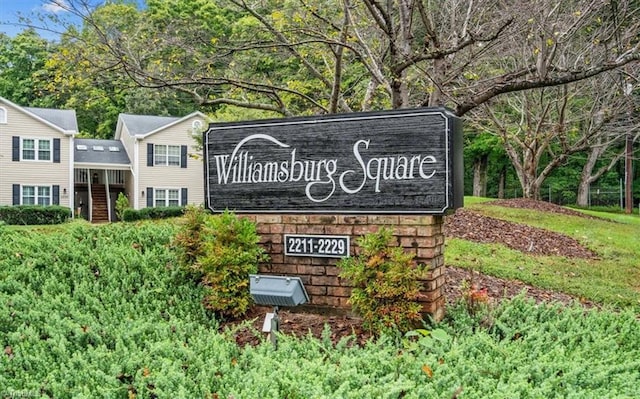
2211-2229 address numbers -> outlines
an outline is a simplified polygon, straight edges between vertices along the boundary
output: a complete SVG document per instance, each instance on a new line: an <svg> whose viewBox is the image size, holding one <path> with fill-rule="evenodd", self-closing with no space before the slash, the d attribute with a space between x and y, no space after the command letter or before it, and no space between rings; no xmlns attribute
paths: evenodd
<svg viewBox="0 0 640 399"><path fill-rule="evenodd" d="M330 257L340 258L349 256L349 236L336 236L314 235L291 235L285 234L285 255L290 256L307 256Z"/></svg>

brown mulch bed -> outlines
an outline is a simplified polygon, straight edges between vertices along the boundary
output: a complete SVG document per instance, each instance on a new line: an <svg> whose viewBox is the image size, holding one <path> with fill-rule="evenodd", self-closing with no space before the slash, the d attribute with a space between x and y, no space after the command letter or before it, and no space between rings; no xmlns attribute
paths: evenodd
<svg viewBox="0 0 640 399"><path fill-rule="evenodd" d="M578 258L596 258L596 254L583 246L573 238L557 233L542 229L488 217L475 212L461 208L456 213L445 218L445 236L454 237L482 243L499 243L516 250L534 255L557 256L562 256Z"/></svg>
<svg viewBox="0 0 640 399"><path fill-rule="evenodd" d="M362 321L357 317L350 315L327 315L286 310L281 309L278 313L280 321L278 329L281 333L298 337L304 337L310 335L320 339L325 333L325 325L329 325L330 331L329 339L335 344L345 337L351 337L355 340L352 344L364 345L373 335L362 328ZM242 321L231 321L222 324L221 329L230 331L239 346L256 345L268 339L267 333L263 333L262 329L266 314L273 311L271 307L259 306L253 306Z"/></svg>
<svg viewBox="0 0 640 399"><path fill-rule="evenodd" d="M595 219L595 217L588 215L584 213L548 202L524 198L514 198L516 199L499 200L491 201L484 204L489 205L493 205L513 208L528 209L551 213L556 213L565 215L581 217L591 219Z"/></svg>
<svg viewBox="0 0 640 399"><path fill-rule="evenodd" d="M590 301L583 298L577 298L564 293L540 288L529 285L517 280L507 280L482 274L478 272L451 266L446 267L446 283L444 287L444 293L447 299L449 305L453 303L458 299L462 297L462 283L466 281L471 285L487 290L487 296L495 301L504 298L512 298L525 291L527 297L534 299L537 302L555 302L567 304L578 302L582 304L586 307L597 307L597 305Z"/></svg>
<svg viewBox="0 0 640 399"><path fill-rule="evenodd" d="M584 258L595 258L596 254L580 245L576 240L557 233L524 225L491 218L466 209L460 209L453 215L447 216L445 222L445 235L484 243L501 243L513 249L532 254ZM495 301L505 298L511 298L526 290L526 296L532 298L538 302L558 302L568 304L577 301L588 307L596 306L591 302L559 292L537 288L518 281L502 279L448 265L446 269L446 280L444 291L448 306L462 297L462 285L466 281L481 289L485 289L490 300ZM300 337L310 334L316 337L322 337L327 323L330 328L330 339L335 343L344 337L355 336L353 344L364 344L372 335L363 329L361 320L351 315L324 315L281 310L279 314L280 318L280 331L285 334L290 334ZM243 320L223 323L220 329L229 331L240 346L255 345L267 339L266 334L261 331L265 315L273 310L267 307L254 306ZM533 209L541 211L588 217L582 213L544 202L522 199L493 201L489 204L502 206Z"/></svg>

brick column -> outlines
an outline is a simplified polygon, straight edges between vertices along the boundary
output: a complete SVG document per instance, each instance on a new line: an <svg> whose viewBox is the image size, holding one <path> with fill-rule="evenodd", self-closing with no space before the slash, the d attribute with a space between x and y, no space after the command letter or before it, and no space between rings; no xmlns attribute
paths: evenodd
<svg viewBox="0 0 640 399"><path fill-rule="evenodd" d="M376 231L381 227L392 229L398 245L415 255L415 263L426 265L427 273L421 281L424 287L420 300L424 311L438 321L443 317L445 300L442 288L444 284L444 252L443 216L395 215L299 215L250 214L245 216L256 223L261 245L265 248L270 257L270 263L260 264L259 271L264 274L299 276L302 280L310 298L310 305L321 310L346 310L350 308L348 300L351 291L348 282L338 277L340 270L336 265L339 259L332 258L284 256L284 234L304 234L345 235L351 237L350 255L355 256L360 252L355 240L360 236Z"/></svg>

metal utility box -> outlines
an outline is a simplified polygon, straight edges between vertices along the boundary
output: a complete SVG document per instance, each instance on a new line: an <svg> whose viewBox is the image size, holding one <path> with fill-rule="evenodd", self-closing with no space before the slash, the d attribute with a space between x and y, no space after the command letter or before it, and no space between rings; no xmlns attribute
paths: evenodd
<svg viewBox="0 0 640 399"><path fill-rule="evenodd" d="M308 302L309 298L301 280L299 277L283 276L257 275L249 275L250 281L250 293L256 303L261 305L280 306L296 306Z"/></svg>

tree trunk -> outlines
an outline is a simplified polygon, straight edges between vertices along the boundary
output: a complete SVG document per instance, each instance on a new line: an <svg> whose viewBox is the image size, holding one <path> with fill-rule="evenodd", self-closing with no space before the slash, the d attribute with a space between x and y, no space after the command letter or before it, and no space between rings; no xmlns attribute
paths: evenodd
<svg viewBox="0 0 640 399"><path fill-rule="evenodd" d="M589 188L592 181L592 172L598 159L600 155L600 151L599 148L592 148L589 154L586 162L582 169L580 181L578 188L576 201L577 205L585 207L589 205Z"/></svg>
<svg viewBox="0 0 640 399"><path fill-rule="evenodd" d="M541 183L538 183L538 179L533 179L524 187L523 188L523 197L529 199L540 200L540 191Z"/></svg>
<svg viewBox="0 0 640 399"><path fill-rule="evenodd" d="M577 195L576 200L576 204L579 206L585 207L589 206L589 195L590 183L582 178L578 187Z"/></svg>
<svg viewBox="0 0 640 399"><path fill-rule="evenodd" d="M482 155L474 159L473 170L474 174L473 179L473 196L480 197L486 197L487 179L487 173L488 155Z"/></svg>
<svg viewBox="0 0 640 399"><path fill-rule="evenodd" d="M504 199L505 188L506 182L506 167L504 167L500 170L499 174L498 193L498 198L500 199Z"/></svg>
<svg viewBox="0 0 640 399"><path fill-rule="evenodd" d="M579 206L589 206L589 189L590 185L599 179L603 175L613 168L623 156L624 151L621 151L611 159L608 164L601 167L594 173L593 170L597 162L605 152L608 146L602 145L602 140L598 140L597 144L592 147L581 173L581 177L578 189L577 197L576 201Z"/></svg>

